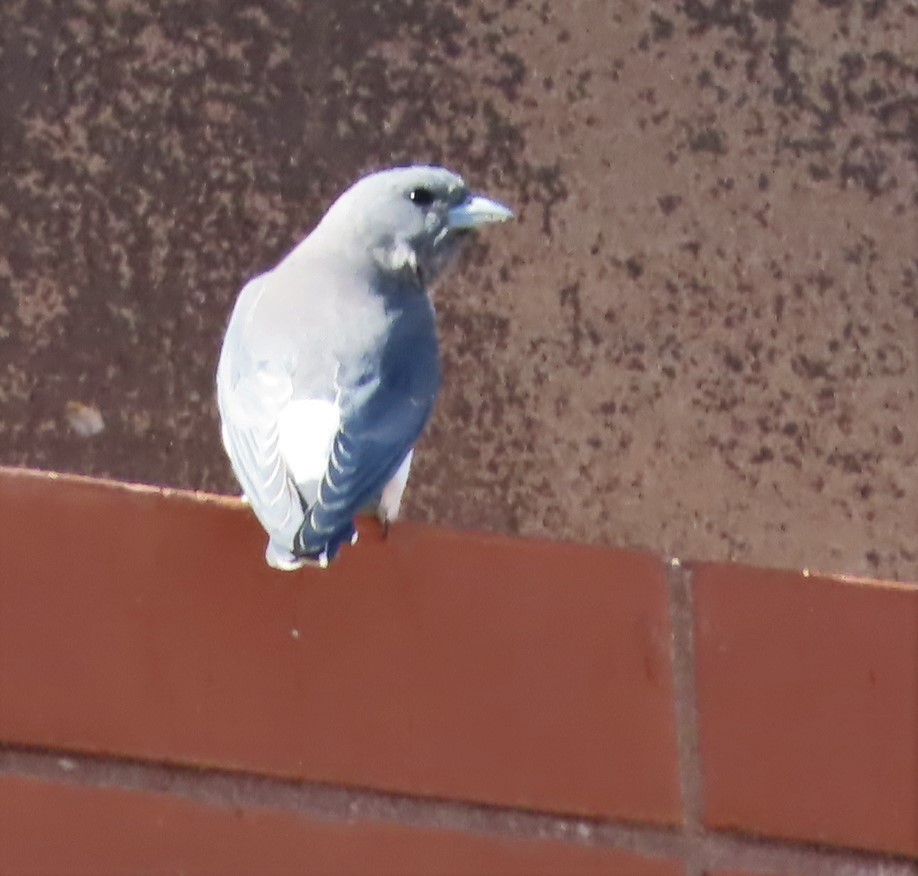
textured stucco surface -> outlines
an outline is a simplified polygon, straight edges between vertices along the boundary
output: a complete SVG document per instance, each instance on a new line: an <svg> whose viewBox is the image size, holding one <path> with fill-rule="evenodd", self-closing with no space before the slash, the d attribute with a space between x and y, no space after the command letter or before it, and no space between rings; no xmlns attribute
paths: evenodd
<svg viewBox="0 0 918 876"><path fill-rule="evenodd" d="M305 234L337 192L367 170L408 161L442 161L518 209L519 221L478 242L437 296L447 387L417 459L406 514L459 526L635 546L690 556L918 579L918 2L873 0L686 0L680 4L585 0L568 4L515 2L174 2L9 0L0 14L0 461L223 491L236 489L218 440L211 381L222 331L236 292L248 276L270 265ZM84 438L67 423L74 402L98 408L106 429Z"/></svg>

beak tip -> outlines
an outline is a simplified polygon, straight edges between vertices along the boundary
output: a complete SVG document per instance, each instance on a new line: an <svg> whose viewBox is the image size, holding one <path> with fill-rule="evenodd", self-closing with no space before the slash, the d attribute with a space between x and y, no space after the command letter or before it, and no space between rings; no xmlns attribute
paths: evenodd
<svg viewBox="0 0 918 876"><path fill-rule="evenodd" d="M471 229L487 224L502 223L515 218L514 213L507 207L499 202L480 195L473 195L463 203L449 211L449 223L451 227L458 229Z"/></svg>

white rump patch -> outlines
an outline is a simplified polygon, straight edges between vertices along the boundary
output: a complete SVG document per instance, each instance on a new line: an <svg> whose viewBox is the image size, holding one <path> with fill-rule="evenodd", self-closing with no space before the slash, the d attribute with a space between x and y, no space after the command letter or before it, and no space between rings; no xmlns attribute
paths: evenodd
<svg viewBox="0 0 918 876"><path fill-rule="evenodd" d="M335 436L340 424L340 409L336 403L323 400L297 400L288 404L281 413L278 422L279 450L295 482L302 483L321 480L326 471Z"/></svg>

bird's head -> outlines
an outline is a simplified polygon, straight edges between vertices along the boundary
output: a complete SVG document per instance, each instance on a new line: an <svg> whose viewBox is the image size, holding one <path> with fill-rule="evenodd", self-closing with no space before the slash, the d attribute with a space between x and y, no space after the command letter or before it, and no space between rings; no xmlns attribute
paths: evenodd
<svg viewBox="0 0 918 876"><path fill-rule="evenodd" d="M471 194L461 177L443 168L426 166L411 166L391 169L372 174L358 181L333 204L317 229L320 233L329 232L339 240L368 253L385 270L414 271L426 286L433 282L448 264L458 249L458 244L470 231L487 224L506 221L513 217L512 211L500 203L480 195Z"/></svg>

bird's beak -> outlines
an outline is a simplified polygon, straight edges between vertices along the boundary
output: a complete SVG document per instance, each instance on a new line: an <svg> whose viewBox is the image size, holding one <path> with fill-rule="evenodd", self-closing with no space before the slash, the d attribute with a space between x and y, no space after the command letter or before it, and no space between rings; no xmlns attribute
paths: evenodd
<svg viewBox="0 0 918 876"><path fill-rule="evenodd" d="M503 222L511 219L515 216L510 209L498 202L479 195L472 195L462 203L448 210L448 226L453 229L472 229L485 224Z"/></svg>

